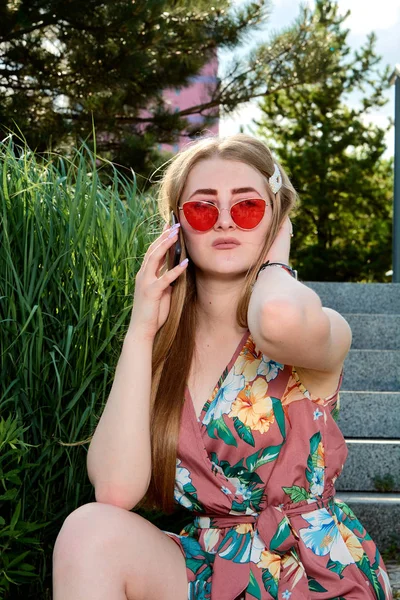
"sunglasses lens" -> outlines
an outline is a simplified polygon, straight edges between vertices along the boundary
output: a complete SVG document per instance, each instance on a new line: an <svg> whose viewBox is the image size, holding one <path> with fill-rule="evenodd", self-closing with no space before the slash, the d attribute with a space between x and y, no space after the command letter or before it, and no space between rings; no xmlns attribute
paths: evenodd
<svg viewBox="0 0 400 600"><path fill-rule="evenodd" d="M206 231L212 228L218 220L218 209L213 205L202 202L190 201L183 204L183 211L187 221L192 228L199 231Z"/></svg>
<svg viewBox="0 0 400 600"><path fill-rule="evenodd" d="M249 200L244 200L232 206L231 211L232 218L238 226L244 229L251 229L257 226L261 221L265 212L265 202L261 199L247 199Z"/></svg>

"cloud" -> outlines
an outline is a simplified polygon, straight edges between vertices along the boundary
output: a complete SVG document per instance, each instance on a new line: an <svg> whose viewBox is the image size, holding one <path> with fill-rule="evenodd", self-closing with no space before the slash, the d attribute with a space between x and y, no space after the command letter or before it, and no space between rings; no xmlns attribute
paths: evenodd
<svg viewBox="0 0 400 600"><path fill-rule="evenodd" d="M344 14L349 9L351 13L346 21L346 25L354 35L361 34L366 34L372 31L376 31L379 35L379 30L386 29L390 29L400 23L400 2L397 0L380 0L378 4L369 0L339 0L340 13Z"/></svg>
<svg viewBox="0 0 400 600"><path fill-rule="evenodd" d="M374 0L338 0L340 11L343 15L350 9L351 13L346 23L351 30L353 34L365 34L371 31L375 31L384 29L388 29L400 23L400 0L380 0L378 5ZM272 15L276 12L280 14L283 8L287 15L293 15L298 12L300 4L298 0L274 0ZM315 4L312 0L308 0L303 3L312 6Z"/></svg>

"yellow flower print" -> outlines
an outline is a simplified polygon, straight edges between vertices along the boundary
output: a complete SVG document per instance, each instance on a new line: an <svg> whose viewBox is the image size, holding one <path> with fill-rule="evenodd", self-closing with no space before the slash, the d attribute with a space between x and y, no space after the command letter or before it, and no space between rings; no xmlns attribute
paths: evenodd
<svg viewBox="0 0 400 600"><path fill-rule="evenodd" d="M242 352L238 358L235 365L235 372L238 374L244 374L246 382L253 381L256 377L258 368L261 362L262 358L262 352L257 351L253 340L249 338Z"/></svg>
<svg viewBox="0 0 400 600"><path fill-rule="evenodd" d="M302 388L306 391L304 386L299 386L292 374L288 382L287 386L281 399L281 403L285 413L288 417L288 408L291 403L297 401L304 400L305 396L305 393Z"/></svg>
<svg viewBox="0 0 400 600"><path fill-rule="evenodd" d="M272 399L267 395L268 383L262 378L258 378L254 383L245 387L238 395L237 399L233 402L231 411L229 417L238 417L241 422L252 430L256 430L262 433L266 433L269 429L270 425L274 422L275 418L272 407Z"/></svg>
<svg viewBox="0 0 400 600"><path fill-rule="evenodd" d="M253 526L251 523L243 523L241 524L240 524L235 527L235 531L240 534L246 534L254 531Z"/></svg>
<svg viewBox="0 0 400 600"><path fill-rule="evenodd" d="M323 442L321 441L318 446L317 451L317 461L316 466L319 467L325 467L325 455Z"/></svg>
<svg viewBox="0 0 400 600"><path fill-rule="evenodd" d="M356 562L362 559L364 552L361 544L357 538L350 529L349 529L342 523L338 523L338 527L341 535L346 545L346 546L355 562Z"/></svg>
<svg viewBox="0 0 400 600"><path fill-rule="evenodd" d="M280 555L271 552L267 550L265 550L261 553L260 560L257 565L258 568L268 569L272 576L276 581L279 580L281 564L281 559Z"/></svg>

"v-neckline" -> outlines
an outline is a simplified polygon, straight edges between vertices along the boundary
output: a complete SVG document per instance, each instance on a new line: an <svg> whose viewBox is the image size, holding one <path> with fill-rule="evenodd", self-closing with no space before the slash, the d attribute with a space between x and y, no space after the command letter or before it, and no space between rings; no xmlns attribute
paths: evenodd
<svg viewBox="0 0 400 600"><path fill-rule="evenodd" d="M196 409L188 386L186 383L186 394L190 404L196 420L200 423L203 413L205 412L205 408L209 401L211 397L215 397L215 393L219 390L223 383L233 366L244 347L247 341L250 336L250 332L248 328L244 333L232 357L227 365L223 371L216 384L213 388L211 393L204 403L201 410L199 416L197 416Z"/></svg>

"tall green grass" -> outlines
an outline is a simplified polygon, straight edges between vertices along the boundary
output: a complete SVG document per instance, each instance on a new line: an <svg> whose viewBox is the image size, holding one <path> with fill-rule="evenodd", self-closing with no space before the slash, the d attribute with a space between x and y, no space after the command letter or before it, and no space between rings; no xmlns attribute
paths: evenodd
<svg viewBox="0 0 400 600"><path fill-rule="evenodd" d="M83 145L68 159L55 155L38 157L26 147L16 145L11 137L0 143L0 414L6 419L19 448L26 460L17 460L4 471L0 463L0 572L0 598L50 598L52 547L63 520L75 508L94 499L93 489L87 477L86 466L87 443L79 444L93 433L107 398L123 337L129 322L135 274L148 244L160 229L154 198L139 195L134 179L125 177L108 163L106 176L102 172L102 163ZM19 535L7 536L12 519L15 530L24 523L32 524ZM20 569L8 564L25 552L30 552L24 560L27 566ZM10 449L10 435L4 432L4 448ZM2 476L1 471L11 473L11 478ZM37 576L36 583L27 583L33 576ZM11 498L3 493L12 488Z"/></svg>

